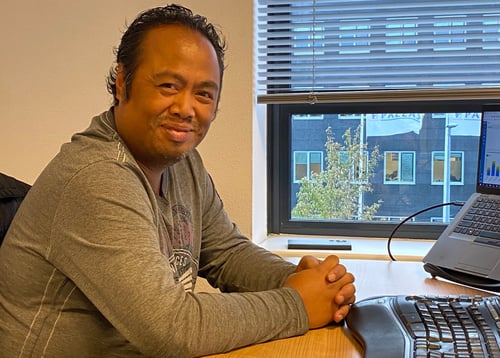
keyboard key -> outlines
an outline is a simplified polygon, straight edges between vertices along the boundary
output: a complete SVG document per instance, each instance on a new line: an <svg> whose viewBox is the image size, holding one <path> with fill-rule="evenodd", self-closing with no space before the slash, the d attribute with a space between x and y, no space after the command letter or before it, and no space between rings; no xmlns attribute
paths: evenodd
<svg viewBox="0 0 500 358"><path fill-rule="evenodd" d="M500 240L500 233L498 232L485 231L481 231L479 235L479 236L483 238L487 238L496 240Z"/></svg>

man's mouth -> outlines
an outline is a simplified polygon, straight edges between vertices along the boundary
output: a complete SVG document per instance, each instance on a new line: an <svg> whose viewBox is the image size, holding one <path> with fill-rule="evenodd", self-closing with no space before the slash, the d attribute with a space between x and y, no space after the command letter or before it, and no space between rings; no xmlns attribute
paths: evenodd
<svg viewBox="0 0 500 358"><path fill-rule="evenodd" d="M188 140L192 131L192 129L191 128L174 126L163 126L167 135L169 139L175 142L184 142Z"/></svg>

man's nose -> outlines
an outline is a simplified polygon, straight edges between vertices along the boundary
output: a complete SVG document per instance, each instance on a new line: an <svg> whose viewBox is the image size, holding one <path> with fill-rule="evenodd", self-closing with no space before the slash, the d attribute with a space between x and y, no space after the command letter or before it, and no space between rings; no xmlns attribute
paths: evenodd
<svg viewBox="0 0 500 358"><path fill-rule="evenodd" d="M173 102L171 106L171 112L184 119L188 119L194 116L194 98L189 91L179 91L174 97Z"/></svg>

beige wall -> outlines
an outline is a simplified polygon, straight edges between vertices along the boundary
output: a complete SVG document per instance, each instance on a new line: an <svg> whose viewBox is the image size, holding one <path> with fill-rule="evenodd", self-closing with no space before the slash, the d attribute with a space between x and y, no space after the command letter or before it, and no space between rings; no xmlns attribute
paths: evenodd
<svg viewBox="0 0 500 358"><path fill-rule="evenodd" d="M164 5L165 1L139 0L88 0L84 1L66 0L1 0L0 43L1 48L0 66L0 171L32 183L46 164L57 152L62 143L68 141L72 133L86 128L91 117L107 109L112 101L105 88L105 79L113 58L112 48L117 45L125 24L132 21L138 12L149 7ZM200 147L206 166L211 173L231 217L248 236L252 233L252 63L253 1L215 0L181 0L178 2L206 16L224 32L228 43L227 66L219 114L207 137Z"/></svg>

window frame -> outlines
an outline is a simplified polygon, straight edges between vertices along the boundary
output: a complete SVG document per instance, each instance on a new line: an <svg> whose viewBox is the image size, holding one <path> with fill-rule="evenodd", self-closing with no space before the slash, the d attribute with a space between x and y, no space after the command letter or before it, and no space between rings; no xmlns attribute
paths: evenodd
<svg viewBox="0 0 500 358"><path fill-rule="evenodd" d="M318 3L264 0L256 2L256 79L255 84L257 103L267 105L268 233L277 233L387 237L397 223L324 222L290 220L292 190L290 180L291 123L290 115L294 113L343 113L347 116L365 113L401 113L480 112L481 104L498 101L499 82L495 74L500 72L477 61L475 70L471 70L471 58L495 62L500 46L498 10L492 1L465 7L460 3L436 3L431 10L424 2L410 5L418 12L409 12L389 1L380 1L379 12L358 12L360 5L356 3L352 14L346 14L352 4L346 4L339 13L338 4L331 2ZM447 224L430 225L416 222L413 226L407 223L397 231L402 237L436 238ZM462 43L453 41L464 28L461 22L452 23L453 17L439 15L451 7L453 14L471 21L470 34L467 38L465 55L461 57L449 50L462 48ZM390 53L413 52L418 45L416 56L389 56ZM430 55L430 63L415 61L408 67L409 60ZM359 23L359 27L343 33L340 26ZM442 34L450 34L451 42L434 41ZM339 57L342 52L367 55ZM441 68L436 60L436 52L443 61ZM401 24L390 29L387 23ZM338 20L331 25L326 19ZM301 32L294 32L294 27L299 27ZM467 182L467 193L472 184ZM416 182L421 182L416 172ZM337 60L341 66L333 66ZM361 25L370 21L368 27Z"/></svg>
<svg viewBox="0 0 500 358"><path fill-rule="evenodd" d="M311 220L303 220L291 219L291 162L290 157L291 149L291 119L293 114L300 113L316 114L333 113L343 113L352 115L358 113L408 113L417 112L435 113L458 112L480 112L483 104L494 102L487 96L480 98L463 98L451 99L445 94L441 97L430 98L426 96L403 100L393 98L388 90L386 98L368 99L361 94L359 98L348 101L335 101L316 103L293 103L267 104L267 139L268 203L268 234L288 234L334 236L365 237L388 237L398 222L374 222ZM436 239L447 225L442 223L409 222L399 228L396 236L400 237L420 239Z"/></svg>

